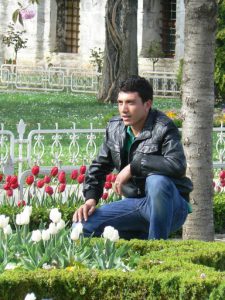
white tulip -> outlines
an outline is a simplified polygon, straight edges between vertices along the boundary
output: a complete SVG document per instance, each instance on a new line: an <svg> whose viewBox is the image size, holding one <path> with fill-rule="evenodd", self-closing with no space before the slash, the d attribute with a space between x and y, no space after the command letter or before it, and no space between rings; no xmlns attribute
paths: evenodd
<svg viewBox="0 0 225 300"><path fill-rule="evenodd" d="M48 231L49 229L50 234L54 235L57 234L58 230L56 224L52 222L53 223L50 223L49 227Z"/></svg>
<svg viewBox="0 0 225 300"><path fill-rule="evenodd" d="M30 217L32 213L32 206L25 206L23 210L23 213L25 213L29 214Z"/></svg>
<svg viewBox="0 0 225 300"><path fill-rule="evenodd" d="M80 235L83 231L83 227L82 223L78 223L74 225L76 226L73 228L70 236L73 241L78 240Z"/></svg>
<svg viewBox="0 0 225 300"><path fill-rule="evenodd" d="M8 225L9 221L9 217L7 217L4 215L0 215L0 228L2 228L2 229L6 227Z"/></svg>
<svg viewBox="0 0 225 300"><path fill-rule="evenodd" d="M16 224L18 225L22 225L22 221L21 214L17 214L16 217Z"/></svg>
<svg viewBox="0 0 225 300"><path fill-rule="evenodd" d="M59 212L58 208L55 208L51 209L49 218L50 218L52 222L57 223L61 220L61 214L62 216L61 212Z"/></svg>
<svg viewBox="0 0 225 300"><path fill-rule="evenodd" d="M21 214L21 220L22 224L20 225L26 225L30 223L30 214L28 210L27 211L23 211Z"/></svg>
<svg viewBox="0 0 225 300"><path fill-rule="evenodd" d="M42 235L40 230L34 230L32 233L31 240L34 242L38 242L42 239Z"/></svg>
<svg viewBox="0 0 225 300"><path fill-rule="evenodd" d="M9 235L12 234L12 229L9 223L7 226L3 228L3 231L5 235Z"/></svg>
<svg viewBox="0 0 225 300"><path fill-rule="evenodd" d="M16 268L16 264L12 263L8 263L5 267L5 270L14 270Z"/></svg>
<svg viewBox="0 0 225 300"><path fill-rule="evenodd" d="M50 239L50 233L49 229L45 230L42 230L42 237L43 241L46 241Z"/></svg>
<svg viewBox="0 0 225 300"><path fill-rule="evenodd" d="M36 300L36 297L34 293L31 293L27 294L24 300Z"/></svg>
<svg viewBox="0 0 225 300"><path fill-rule="evenodd" d="M61 229L65 228L66 224L65 226L65 222L62 218L56 225L58 230L63 230Z"/></svg>
<svg viewBox="0 0 225 300"><path fill-rule="evenodd" d="M104 229L103 233L103 237L106 239L110 239L108 240L115 242L118 240L119 240L119 236L118 229L117 231L114 227L110 226L106 226Z"/></svg>

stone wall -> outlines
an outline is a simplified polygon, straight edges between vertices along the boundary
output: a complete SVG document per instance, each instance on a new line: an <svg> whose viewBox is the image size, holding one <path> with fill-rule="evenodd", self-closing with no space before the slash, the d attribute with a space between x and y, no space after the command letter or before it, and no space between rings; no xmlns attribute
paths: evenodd
<svg viewBox="0 0 225 300"><path fill-rule="evenodd" d="M46 66L50 63L57 66L66 66L84 68L90 68L90 50L95 47L104 49L105 29L105 8L106 0L96 1L98 0L80 0L80 22L79 45L79 49L78 53L56 53L56 33L57 11L56 0L39 1L41 5L35 6L36 14L34 18L29 20L25 20L24 27L27 32L26 36L28 39L27 48L19 50L18 55L17 63L25 65L42 65ZM139 56L142 57L146 55L146 51L151 41L160 40L160 8L159 1L153 0L138 0L138 48ZM17 1L1 0L0 5L0 63L4 63L4 59L13 57L13 50L2 45L2 36L6 30L7 26L11 19L13 10L15 10ZM183 56L184 22L184 9L183 0L177 1L177 34L176 57L178 60ZM151 68L151 63L144 59L139 59L140 67ZM17 29L23 29L21 25L17 24Z"/></svg>

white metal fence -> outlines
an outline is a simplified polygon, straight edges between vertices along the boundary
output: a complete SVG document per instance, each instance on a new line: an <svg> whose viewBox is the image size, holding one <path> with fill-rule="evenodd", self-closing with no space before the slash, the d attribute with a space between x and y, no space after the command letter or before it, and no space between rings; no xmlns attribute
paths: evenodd
<svg viewBox="0 0 225 300"><path fill-rule="evenodd" d="M65 67L51 67L47 68L41 67L32 67L6 64L2 64L0 70L0 90L5 90L36 91L55 91L59 92L63 91L72 92L98 93L99 83L101 79L101 74L91 70L83 70ZM140 74L148 79L153 87L155 97L177 97L181 94L178 87L175 73L169 72L149 72L145 71Z"/></svg>

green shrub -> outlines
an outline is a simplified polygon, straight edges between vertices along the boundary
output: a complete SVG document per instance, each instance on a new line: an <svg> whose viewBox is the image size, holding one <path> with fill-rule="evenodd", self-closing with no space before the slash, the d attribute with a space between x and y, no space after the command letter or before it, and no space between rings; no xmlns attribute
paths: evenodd
<svg viewBox="0 0 225 300"><path fill-rule="evenodd" d="M54 300L91 299L116 299L114 300L123 299L137 300L144 299L159 299L206 300L211 299L224 300L225 288L224 282L225 276L225 244L220 242L211 243L195 241L144 241L134 240L127 242L122 240L118 242L118 246L128 244L133 251L138 251L142 257L136 270L131 272L124 272L116 270L112 270L102 271L94 269L92 270L76 268L72 270L68 268L64 270L46 270L26 271L22 270L6 271L0 275L0 300L24 299L25 295L32 292L36 295L37 299L48 298L53 298Z"/></svg>

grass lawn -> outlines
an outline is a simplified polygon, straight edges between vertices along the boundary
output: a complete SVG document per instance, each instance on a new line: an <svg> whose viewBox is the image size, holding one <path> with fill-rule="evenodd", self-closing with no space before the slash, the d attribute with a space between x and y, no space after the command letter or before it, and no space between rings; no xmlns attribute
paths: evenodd
<svg viewBox="0 0 225 300"><path fill-rule="evenodd" d="M59 128L72 128L72 122L75 122L77 128L89 128L91 121L93 124L94 128L105 128L106 123L113 115L117 115L117 104L104 104L97 102L95 95L58 93L0 93L0 122L5 124L5 129L11 130L16 133L16 125L22 118L27 125L27 132L37 128L37 123L41 123L41 127L44 129L55 128L55 123L59 122ZM164 111L176 109L179 110L181 106L181 100L177 99L154 99L154 106Z"/></svg>

